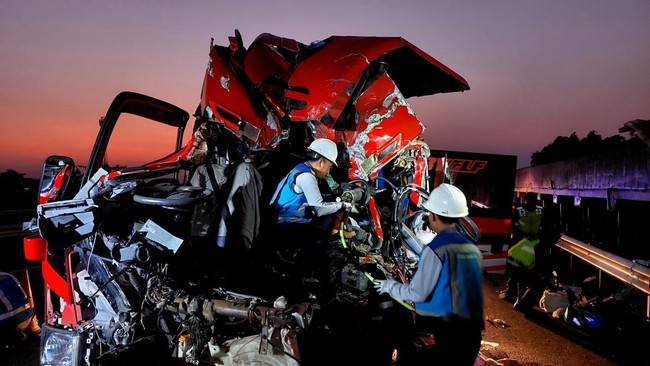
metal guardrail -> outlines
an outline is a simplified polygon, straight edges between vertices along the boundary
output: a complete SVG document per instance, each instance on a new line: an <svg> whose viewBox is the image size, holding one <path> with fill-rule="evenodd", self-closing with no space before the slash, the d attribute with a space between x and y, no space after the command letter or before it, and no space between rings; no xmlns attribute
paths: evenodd
<svg viewBox="0 0 650 366"><path fill-rule="evenodd" d="M0 229L0 238L24 237L31 234L30 232L22 230L22 228L18 229L19 228L2 228L4 229Z"/></svg>
<svg viewBox="0 0 650 366"><path fill-rule="evenodd" d="M36 209L18 209L16 210L4 210L0 211L0 238L15 237L25 236L30 233L23 231L23 222L25 222L36 216Z"/></svg>
<svg viewBox="0 0 650 366"><path fill-rule="evenodd" d="M650 268L618 256L562 234L560 239L555 245L564 250L625 283L632 286L648 295L646 310L646 318L650 318Z"/></svg>

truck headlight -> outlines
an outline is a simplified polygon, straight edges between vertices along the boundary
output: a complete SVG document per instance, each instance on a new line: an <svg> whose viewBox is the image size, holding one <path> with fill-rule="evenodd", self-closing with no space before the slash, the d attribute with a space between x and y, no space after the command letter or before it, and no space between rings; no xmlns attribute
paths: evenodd
<svg viewBox="0 0 650 366"><path fill-rule="evenodd" d="M81 365L82 361L81 353L82 343L82 337L80 333L69 330L55 328L45 324L42 328L40 344L41 352L40 362L42 366L76 366Z"/></svg>

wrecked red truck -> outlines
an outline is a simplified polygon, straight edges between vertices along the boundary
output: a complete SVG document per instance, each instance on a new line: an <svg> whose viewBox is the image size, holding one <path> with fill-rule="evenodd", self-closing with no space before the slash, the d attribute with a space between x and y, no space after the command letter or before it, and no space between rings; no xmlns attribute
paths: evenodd
<svg viewBox="0 0 650 366"><path fill-rule="evenodd" d="M361 363L395 364L403 352L408 352L416 337L408 304L397 302L372 290L372 279L391 277L407 283L416 269L418 252L426 235L425 214L418 206L435 184L430 149L423 136L425 127L407 101L409 97L470 90L467 80L401 37L335 36L310 44L262 33L246 48L237 30L224 47L211 42L207 69L188 142L182 142L190 114L171 104L138 93L124 92L116 96L100 123L100 130L84 171L66 156L54 155L45 160L34 234L24 239L25 257L41 262L46 288L41 348L41 365L101 365L138 363L134 355L147 354L152 363L308 365L348 357ZM304 156L311 140L326 137L336 142L340 152L329 198L347 200L358 208L348 214L347 223L366 235L348 239L342 235L329 244L327 278L310 279L281 247L285 238L270 233L264 210L277 183ZM116 127L135 117L172 131L167 146L174 146L166 156L129 165L107 150ZM218 191L192 184L192 175L209 157L223 166L225 178ZM471 219L465 220L465 230L476 242L479 234Z"/></svg>

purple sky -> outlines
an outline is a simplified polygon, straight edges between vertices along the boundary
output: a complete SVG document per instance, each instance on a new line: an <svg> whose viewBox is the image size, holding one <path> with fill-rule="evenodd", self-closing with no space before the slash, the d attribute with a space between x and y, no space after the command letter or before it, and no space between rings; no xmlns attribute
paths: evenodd
<svg viewBox="0 0 650 366"><path fill-rule="evenodd" d="M581 139L593 130L605 138L615 134L625 121L650 118L650 0L453 1L281 1L214 0L210 1L56 1L4 0L0 17L0 173L11 168L36 178L46 155L71 155L78 164L85 164L95 138L98 118L104 114L114 96L125 89L138 92L171 102L193 113L198 104L211 39L223 46L237 27L247 47L258 34L266 32L307 43L334 35L402 36L464 77L469 83L471 91L408 99L418 117L427 127L426 140L432 148L518 155L518 167L528 166L531 154L553 141L556 136L569 136L574 130Z"/></svg>

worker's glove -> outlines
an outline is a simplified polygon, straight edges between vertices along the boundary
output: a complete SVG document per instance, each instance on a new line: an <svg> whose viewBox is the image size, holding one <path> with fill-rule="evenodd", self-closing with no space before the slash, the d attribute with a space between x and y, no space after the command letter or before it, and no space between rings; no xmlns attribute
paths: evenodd
<svg viewBox="0 0 650 366"><path fill-rule="evenodd" d="M356 204L349 202L343 202L343 206L346 211L351 213L358 214L359 212L359 210L357 208Z"/></svg>
<svg viewBox="0 0 650 366"><path fill-rule="evenodd" d="M360 188L355 188L347 187L343 192L340 197L342 201L347 202L359 202L364 196L364 189Z"/></svg>
<svg viewBox="0 0 650 366"><path fill-rule="evenodd" d="M374 286L377 292L380 294L388 293L390 288L396 283L394 280L374 280Z"/></svg>

